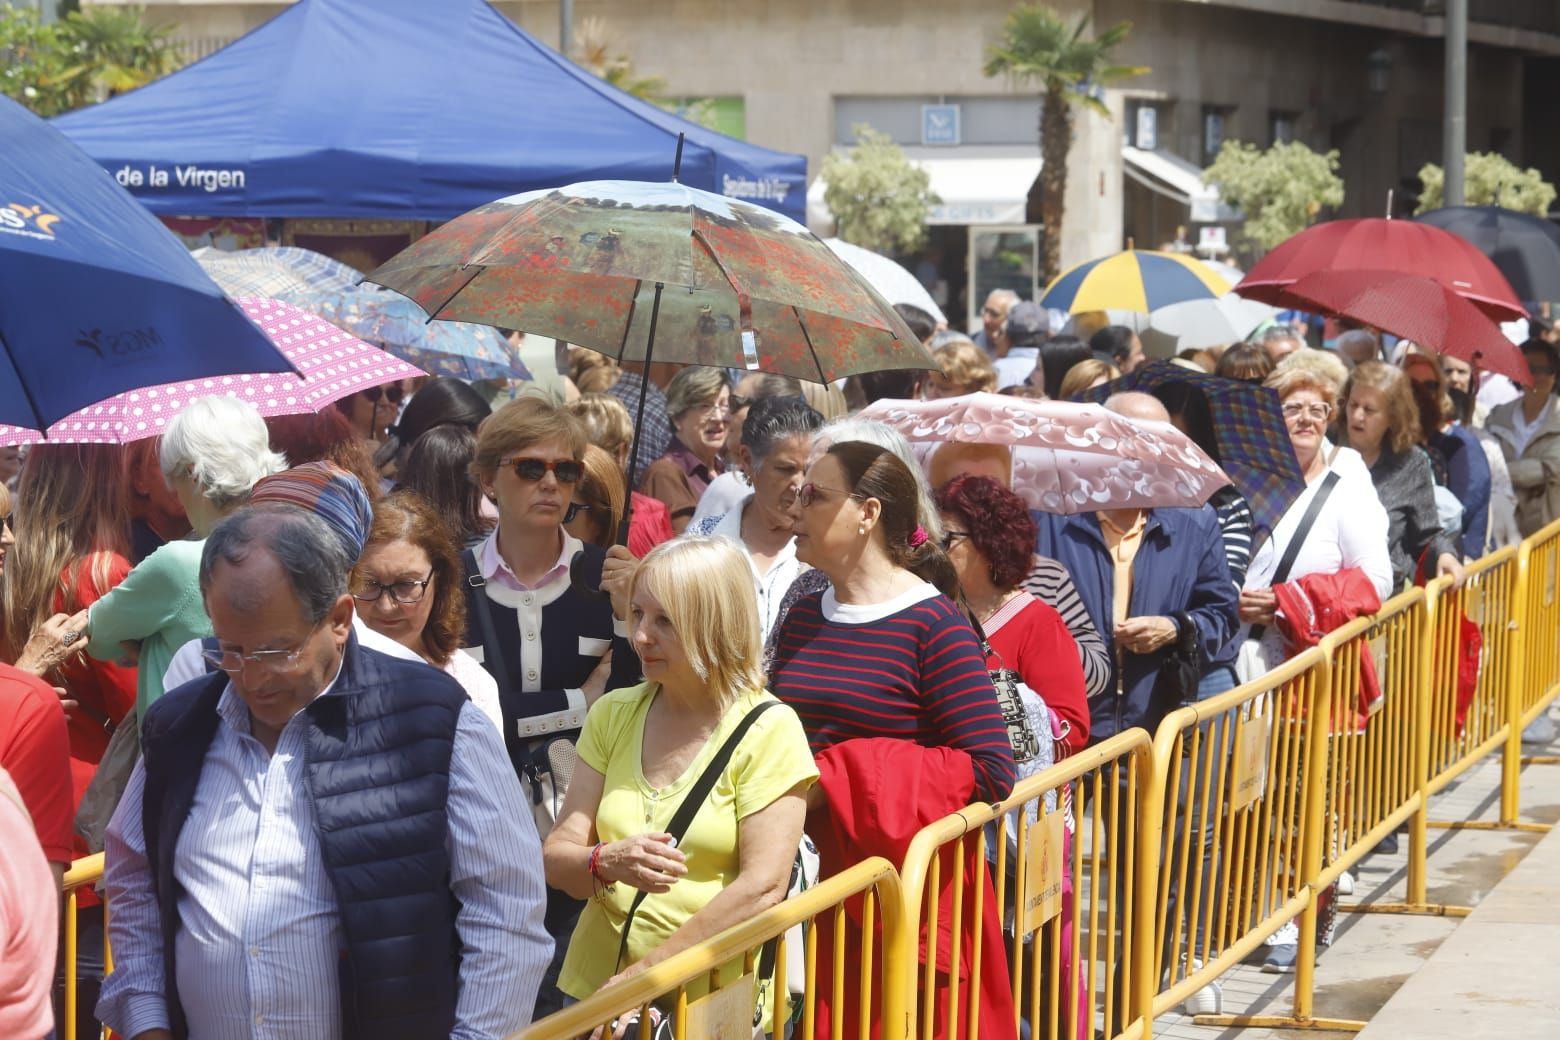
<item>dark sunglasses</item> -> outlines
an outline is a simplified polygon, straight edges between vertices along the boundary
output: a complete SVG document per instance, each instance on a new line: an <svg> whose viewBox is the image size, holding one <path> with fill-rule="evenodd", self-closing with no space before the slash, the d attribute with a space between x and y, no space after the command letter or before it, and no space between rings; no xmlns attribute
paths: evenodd
<svg viewBox="0 0 1560 1040"><path fill-rule="evenodd" d="M541 481L547 472L553 472L558 483L567 484L576 484L583 478L584 468L581 462L569 459L553 461L530 457L507 457L499 460L499 466L511 466L517 478L531 482Z"/></svg>
<svg viewBox="0 0 1560 1040"><path fill-rule="evenodd" d="M946 530L940 541L941 547L944 552L948 552L957 541L969 537L968 532L952 530Z"/></svg>
<svg viewBox="0 0 1560 1040"><path fill-rule="evenodd" d="M378 403L382 394L391 404L398 404L403 400L404 390L398 385L391 385L387 387L371 387L361 391L365 398L372 402Z"/></svg>
<svg viewBox="0 0 1560 1040"><path fill-rule="evenodd" d="M563 524L572 523L581 513L591 514L599 512L606 512L606 507L577 502L572 502L566 507L563 518Z"/></svg>

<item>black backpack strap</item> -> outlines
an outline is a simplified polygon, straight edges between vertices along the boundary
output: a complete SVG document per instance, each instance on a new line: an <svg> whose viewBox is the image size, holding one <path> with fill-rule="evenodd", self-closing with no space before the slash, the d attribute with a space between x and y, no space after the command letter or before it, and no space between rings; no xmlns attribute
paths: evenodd
<svg viewBox="0 0 1560 1040"><path fill-rule="evenodd" d="M1282 584L1286 581L1303 545L1327 500L1340 480L1339 474L1332 470L1322 481L1293 535L1287 543L1283 554L1270 582L1270 587ZM1265 626L1254 626L1247 637L1254 640L1260 640L1265 632Z"/></svg>
<svg viewBox="0 0 1560 1040"><path fill-rule="evenodd" d="M475 616L481 632L484 649L484 661L493 675L500 691L510 691L514 689L510 684L506 665L498 637L491 604L485 590L486 580L479 567L474 550L467 548L461 554L466 576L468 613Z"/></svg>
<svg viewBox="0 0 1560 1040"><path fill-rule="evenodd" d="M763 702L751 709L723 744L681 802L665 831L679 844L692 821L702 807L745 735L765 711L778 705L778 701L770 699ZM622 969L624 959L627 954L630 930L637 910L649 893L641 889L631 904L621 931L620 945L614 974Z"/></svg>

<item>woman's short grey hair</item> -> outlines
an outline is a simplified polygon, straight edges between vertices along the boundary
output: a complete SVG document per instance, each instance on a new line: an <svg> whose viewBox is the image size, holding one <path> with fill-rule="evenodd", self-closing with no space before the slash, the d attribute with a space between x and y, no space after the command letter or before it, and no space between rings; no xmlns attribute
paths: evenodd
<svg viewBox="0 0 1560 1040"><path fill-rule="evenodd" d="M723 388L730 388L724 370L712 367L692 366L680 370L669 383L665 391L667 415L675 421L689 410L713 403Z"/></svg>
<svg viewBox="0 0 1560 1040"><path fill-rule="evenodd" d="M203 596L209 595L212 572L219 561L232 565L243 564L257 549L271 554L281 566L311 625L321 623L345 592L353 563L340 537L323 519L301 507L277 503L243 507L219 522L204 541L198 581ZM246 611L260 608L267 590L257 589L248 591L238 590L233 602L235 609Z"/></svg>
<svg viewBox="0 0 1560 1040"><path fill-rule="evenodd" d="M827 450L831 444L849 441L862 441L887 449L905 463L915 477L917 485L919 522L934 542L942 538L941 515L934 503L924 468L907 441L897 430L880 422L852 417L844 417L824 424L814 435L813 446L815 455Z"/></svg>
<svg viewBox="0 0 1560 1040"><path fill-rule="evenodd" d="M254 404L227 396L207 396L190 401L170 422L161 439L159 462L165 479L171 483L174 477L186 469L205 497L221 510L246 499L257 480L288 468L284 457L270 449L269 431Z"/></svg>

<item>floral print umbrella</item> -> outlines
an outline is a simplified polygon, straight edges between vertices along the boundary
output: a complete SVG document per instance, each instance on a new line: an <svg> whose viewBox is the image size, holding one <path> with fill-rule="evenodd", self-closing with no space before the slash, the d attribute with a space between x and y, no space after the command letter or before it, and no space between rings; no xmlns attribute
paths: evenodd
<svg viewBox="0 0 1560 1040"><path fill-rule="evenodd" d="M531 379L531 374L507 339L492 327L464 322L431 322L417 305L403 295L366 284L336 291L286 294L280 298L307 312L318 315L360 339L370 343L434 375L442 375L469 381L491 379Z"/></svg>
<svg viewBox="0 0 1560 1040"><path fill-rule="evenodd" d="M1004 446L1012 455L1011 486L1031 510L1056 514L1070 514L1115 509L1200 506L1230 480L1205 452L1173 426L1127 418L1095 405L1030 400L985 392L931 401L879 401L862 410L858 418L882 422L898 430L927 462L939 446L955 442Z"/></svg>
<svg viewBox="0 0 1560 1040"><path fill-rule="evenodd" d="M679 184L597 180L518 195L483 206L434 230L376 270L368 279L405 294L435 318L471 321L564 340L628 361L654 360L775 372L822 383L863 371L938 367L887 302L804 227L770 210Z"/></svg>

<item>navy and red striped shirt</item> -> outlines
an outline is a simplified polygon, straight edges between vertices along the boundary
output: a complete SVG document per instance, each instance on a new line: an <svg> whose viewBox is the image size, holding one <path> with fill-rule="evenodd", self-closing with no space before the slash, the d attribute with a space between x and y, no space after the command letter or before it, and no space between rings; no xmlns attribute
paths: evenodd
<svg viewBox="0 0 1560 1040"><path fill-rule="evenodd" d="M1017 777L1008 736L980 647L967 620L951 601L928 586L881 608L835 605L831 589L803 598L787 614L778 638L771 674L770 690L798 713L815 753L852 738L887 737L912 740L924 746L946 746L966 751L972 758L979 797L994 801L1007 797Z"/></svg>

